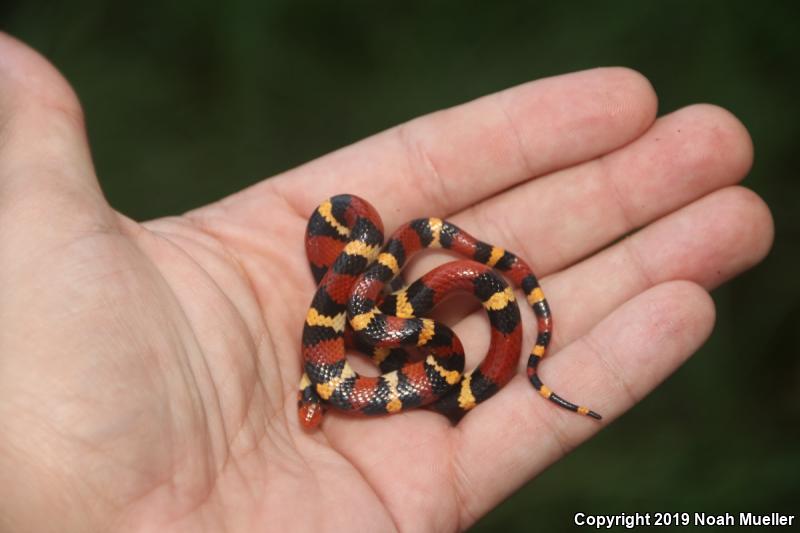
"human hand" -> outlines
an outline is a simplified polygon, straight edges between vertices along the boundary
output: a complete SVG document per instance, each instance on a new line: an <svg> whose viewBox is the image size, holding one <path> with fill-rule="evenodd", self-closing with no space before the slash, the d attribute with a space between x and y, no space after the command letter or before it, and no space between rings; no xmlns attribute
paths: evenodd
<svg viewBox="0 0 800 533"><path fill-rule="evenodd" d="M753 153L746 130L729 113L711 106L691 106L657 119L653 88L640 76L625 69L599 69L537 81L409 122L182 216L138 224L109 208L94 176L78 103L65 81L40 56L4 35L0 41L0 442L0 527L10 531L256 531L263 530L448 531L466 528L510 493L638 401L699 347L711 331L715 313L707 291L758 262L771 247L772 227L768 209L754 193L735 185L748 171ZM552 306L555 326L552 354L540 367L543 380L566 397L590 406L605 415L602 424L559 409L536 395L521 371L505 388L454 426L441 416L423 410L365 420L329 412L319 432L302 431L296 415L296 389L300 371L299 336L314 285L302 250L306 218L320 201L340 191L360 195L376 206L388 231L418 215L446 217L482 239L512 250L533 265ZM468 367L482 356L474 347L487 342L479 311L454 324L468 349ZM427 257L413 265L411 279L435 260ZM527 326L524 347L533 344L533 329Z"/></svg>

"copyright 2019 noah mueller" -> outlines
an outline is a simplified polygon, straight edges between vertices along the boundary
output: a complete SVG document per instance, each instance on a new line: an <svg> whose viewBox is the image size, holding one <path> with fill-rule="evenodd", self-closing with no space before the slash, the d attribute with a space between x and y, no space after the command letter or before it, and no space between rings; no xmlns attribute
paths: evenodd
<svg viewBox="0 0 800 533"><path fill-rule="evenodd" d="M662 512L646 513L623 513L610 515L576 512L573 518L575 526L599 529L608 529L617 528L632 529L638 527L708 526L717 527L796 527L798 523L795 515L779 513L753 513L747 512L715 514L698 512L680 512L666 513Z"/></svg>

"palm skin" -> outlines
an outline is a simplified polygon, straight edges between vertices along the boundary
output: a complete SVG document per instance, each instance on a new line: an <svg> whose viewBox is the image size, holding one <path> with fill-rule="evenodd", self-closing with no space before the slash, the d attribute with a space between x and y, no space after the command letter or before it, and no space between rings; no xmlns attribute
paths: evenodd
<svg viewBox="0 0 800 533"><path fill-rule="evenodd" d="M535 82L400 126L184 216L138 224L113 211L103 199L92 170L78 106L69 86L40 56L5 35L0 38L0 109L3 115L0 166L0 478L16 480L1 487L0 529L11 531L266 531L278 530L449 531L466 528L514 490L644 396L702 344L714 323L713 306L706 291L760 261L772 244L770 213L758 197L737 185L752 161L748 136L737 120L718 108L696 105L655 120L655 97L641 76L623 69L599 69ZM299 335L313 288L302 241L306 218L320 201L339 192L359 193L381 212L388 232L414 216L445 216L483 239L511 249L532 263L552 304L555 318L554 359L542 363L542 379L558 392L605 414L602 424L560 410L536 396L522 374L455 427L437 414L421 411L365 420L329 413L318 432L303 431L296 418L296 387L300 372ZM457 317L455 328L468 347L468 365L479 359L483 317L478 313ZM435 259L426 256L411 269L422 273ZM526 346L532 346L531 313L527 313ZM636 235L604 247L636 228Z"/></svg>

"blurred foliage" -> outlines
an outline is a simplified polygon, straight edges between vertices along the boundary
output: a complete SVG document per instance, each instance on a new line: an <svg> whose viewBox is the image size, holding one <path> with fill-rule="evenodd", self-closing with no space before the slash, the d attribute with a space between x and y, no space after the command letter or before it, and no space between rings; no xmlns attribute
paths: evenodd
<svg viewBox="0 0 800 533"><path fill-rule="evenodd" d="M756 163L745 183L768 201L776 218L777 233L774 251L762 265L714 293L720 318L714 335L701 352L632 412L523 489L479 523L473 531L557 531L569 529L574 512L694 511L719 512L796 510L800 495L800 279L800 183L795 178L800 121L797 92L800 63L800 10L795 2L772 2L767 6L745 1L583 2L406 2L390 5L367 2L251 1L46 2L41 0L6 0L0 7L1 26L43 52L66 74L83 101L98 174L113 206L137 219L180 213L409 118L535 78L602 65L625 65L645 73L660 94L660 114L702 100L731 109L750 129L756 148Z"/></svg>

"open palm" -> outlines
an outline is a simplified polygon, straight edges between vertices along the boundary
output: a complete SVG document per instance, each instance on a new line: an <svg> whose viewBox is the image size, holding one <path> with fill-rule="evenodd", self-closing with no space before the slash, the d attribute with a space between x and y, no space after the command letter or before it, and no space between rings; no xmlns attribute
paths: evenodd
<svg viewBox="0 0 800 533"><path fill-rule="evenodd" d="M36 53L6 36L0 38L0 441L0 501L0 529L12 531L264 531L272 530L449 531L466 528L510 493L638 401L696 350L712 329L715 312L707 291L761 260L769 248L773 232L769 212L757 195L735 185L749 169L752 155L748 134L733 116L713 106L691 106L655 120L656 99L644 78L626 69L599 69L534 82L409 122L186 215L138 224L113 211L105 202L93 172L78 103L65 81ZM302 248L306 218L320 201L342 191L363 196L379 209L388 233L410 217L444 216L483 239L513 251L532 264L552 305L556 328L551 358L541 364L542 379L558 392L604 414L602 424L559 409L536 395L522 374L456 425L426 410L364 420L330 412L317 432L303 431L296 417L296 388L301 369L299 335L314 286ZM479 360L488 329L478 311L451 321L469 349L468 366ZM532 313L525 311L527 347L533 344ZM410 268L418 274L439 258L427 256Z"/></svg>

